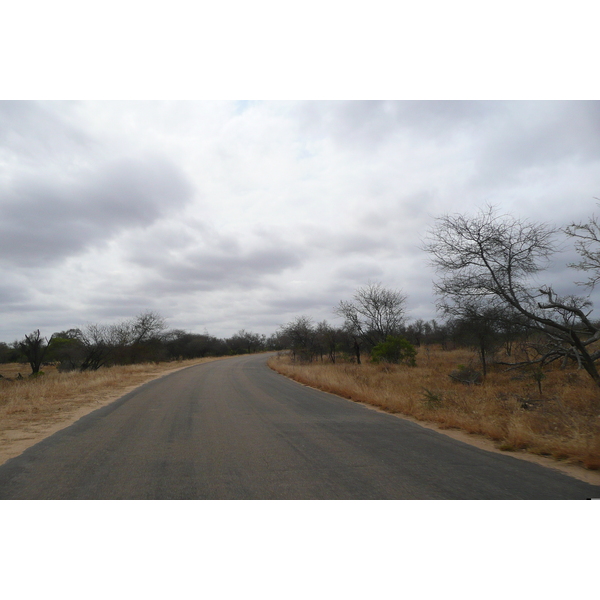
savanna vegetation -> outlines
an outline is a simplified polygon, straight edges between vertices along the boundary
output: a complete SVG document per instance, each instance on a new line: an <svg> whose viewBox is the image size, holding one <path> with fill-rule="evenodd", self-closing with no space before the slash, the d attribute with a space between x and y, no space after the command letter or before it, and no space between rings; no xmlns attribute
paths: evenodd
<svg viewBox="0 0 600 600"><path fill-rule="evenodd" d="M20 363L24 365L20 372L22 376L28 374L25 364L30 367L30 375L36 376L43 371L43 365L54 366L61 372L76 371L95 371L103 367L107 367L186 360L209 357L229 356L280 348L277 336L266 336L242 329L229 338L221 339L207 333L199 334L177 329L168 330L164 318L157 312L147 311L133 318L112 324L89 324L84 327L57 332L46 338L37 330L10 344L0 342L0 363Z"/></svg>
<svg viewBox="0 0 600 600"><path fill-rule="evenodd" d="M345 320L339 328L324 322L315 324L305 315L281 327L280 332L290 350L269 362L274 369L303 383L395 412L490 437L504 450L526 450L582 464L589 469L600 469L600 375L597 364L600 359L600 321L593 318L589 294L600 279L600 222L595 218L560 229L499 214L491 206L475 215L446 215L437 219L427 235L423 248L439 273L434 285L441 320L407 322L405 315L406 295L374 283L357 290L352 300L340 302L333 312ZM580 284L588 294L560 296L550 284L539 283L546 269L556 264L556 256L563 243L560 236L573 240L580 260L568 266L587 274L588 279Z"/></svg>

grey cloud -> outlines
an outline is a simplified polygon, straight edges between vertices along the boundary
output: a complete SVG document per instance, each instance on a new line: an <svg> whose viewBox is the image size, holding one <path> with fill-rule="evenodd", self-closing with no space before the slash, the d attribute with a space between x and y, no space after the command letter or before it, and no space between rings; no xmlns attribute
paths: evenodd
<svg viewBox="0 0 600 600"><path fill-rule="evenodd" d="M307 253L298 240L291 242L283 240L279 231L257 227L237 235L221 231L207 223L194 219L189 219L184 223L178 220L157 222L154 226L122 237L120 243L125 259L135 267L142 269L138 272L143 280L144 291L156 290L161 293L190 293L226 289L249 289L269 285L265 278L280 274L289 269L300 267L307 258Z"/></svg>
<svg viewBox="0 0 600 600"><path fill-rule="evenodd" d="M27 295L22 287L19 287L15 285L11 285L4 283L0 283L0 306L3 310L10 306L14 307L22 303L27 300Z"/></svg>
<svg viewBox="0 0 600 600"><path fill-rule="evenodd" d="M554 165L555 170L561 166L567 169L575 162L589 163L600 160L600 106L599 102L579 101L547 101L543 102L516 102L504 104L502 112L496 115L494 127L488 129L487 135L474 139L472 151L476 161L475 178L473 183L488 186L515 181L526 175L534 179L541 174L531 170Z"/></svg>
<svg viewBox="0 0 600 600"><path fill-rule="evenodd" d="M300 131L309 136L332 139L340 150L350 150L369 155L372 160L379 149L385 152L394 151L394 146L386 144L402 137L417 150L431 144L451 150L455 147L470 157L476 175L472 183L484 186L508 181L520 175L524 170L563 161L595 161L600 159L600 103L593 101L552 101L538 102L516 101L509 102L491 101L356 101L352 102L324 102L300 104L297 109Z"/></svg>
<svg viewBox="0 0 600 600"><path fill-rule="evenodd" d="M71 180L49 179L34 181L21 179L4 191L4 198L0 205L0 260L18 265L37 266L51 263L84 250L91 245L110 239L114 234L126 228L151 225L158 218L182 206L191 198L192 188L180 171L167 161L154 157L137 160L121 160L104 166L93 173L80 173Z"/></svg>
<svg viewBox="0 0 600 600"><path fill-rule="evenodd" d="M341 232L334 231L320 227L304 228L304 245L308 252L316 250L323 251L339 256L358 254L373 254L390 249L392 243L388 236L382 236L378 227L370 227L375 231L366 233L360 229L360 224L357 223L354 228Z"/></svg>
<svg viewBox="0 0 600 600"><path fill-rule="evenodd" d="M311 102L301 103L296 110L301 131L318 138L330 138L341 145L361 146L366 143L370 146L379 143L389 135L389 105L380 101L352 101L350 102Z"/></svg>
<svg viewBox="0 0 600 600"><path fill-rule="evenodd" d="M132 312L140 311L151 308L149 304L155 301L155 298L144 294L132 292L121 294L122 290L110 290L103 293L101 292L94 294L94 298L89 305L94 307L95 311L101 313L105 309L108 315L116 309L123 309L128 315Z"/></svg>
<svg viewBox="0 0 600 600"><path fill-rule="evenodd" d="M53 301L43 297L37 297L29 290L21 292L17 292L18 302L4 304L0 304L0 312L6 315L16 314L20 315L28 313L59 313L64 307L57 301Z"/></svg>
<svg viewBox="0 0 600 600"><path fill-rule="evenodd" d="M389 247L389 241L379 238L375 235L369 235L359 232L355 232L337 236L333 241L332 248L336 253L345 254L353 254L357 253L361 254L380 251Z"/></svg>
<svg viewBox="0 0 600 600"><path fill-rule="evenodd" d="M0 152L15 154L27 161L49 160L53 162L65 154L72 155L95 146L95 142L80 128L71 123L64 115L68 114L68 110L71 103L57 102L43 103L36 102L0 101Z"/></svg>
<svg viewBox="0 0 600 600"><path fill-rule="evenodd" d="M358 283L360 285L366 284L369 280L376 280L382 276L384 272L382 268L377 263L373 262L360 261L351 263L340 268L335 273L336 281L338 278L348 282Z"/></svg>
<svg viewBox="0 0 600 600"><path fill-rule="evenodd" d="M300 104L296 110L302 130L318 137L330 137L339 144L368 151L394 137L400 132L413 136L417 136L422 140L432 137L449 137L467 128L472 129L478 127L498 109L500 103L492 102L462 101L345 101L341 102L309 102Z"/></svg>
<svg viewBox="0 0 600 600"><path fill-rule="evenodd" d="M231 254L215 253L208 250L190 252L184 258L172 259L165 256L162 262L156 264L150 269L154 272L144 289L170 293L174 293L228 289L229 288L250 289L264 284L264 276L280 274L288 268L298 267L301 263L301 257L293 250L268 245L263 248L245 251L239 250Z"/></svg>
<svg viewBox="0 0 600 600"><path fill-rule="evenodd" d="M286 313L294 313L309 312L312 310L320 310L325 309L333 314L333 307L338 303L340 299L331 294L324 294L318 291L308 295L293 295L279 295L269 300L265 303L264 312L269 314L273 310Z"/></svg>

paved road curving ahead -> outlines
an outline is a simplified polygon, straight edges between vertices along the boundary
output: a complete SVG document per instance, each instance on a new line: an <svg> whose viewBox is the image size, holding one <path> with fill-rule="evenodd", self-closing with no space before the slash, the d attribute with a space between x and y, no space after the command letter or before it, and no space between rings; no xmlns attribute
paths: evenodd
<svg viewBox="0 0 600 600"><path fill-rule="evenodd" d="M298 384L273 372L266 366L267 355L255 355L207 363L185 369L142 386L113 403L90 414L0 466L0 499L581 499L600 496L600 486L592 486L552 470L508 456L487 452L409 422Z"/></svg>

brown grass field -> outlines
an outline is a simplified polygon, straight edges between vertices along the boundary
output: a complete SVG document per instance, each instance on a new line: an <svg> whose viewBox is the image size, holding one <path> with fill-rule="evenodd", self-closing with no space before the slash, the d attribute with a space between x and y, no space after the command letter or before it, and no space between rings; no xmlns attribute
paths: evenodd
<svg viewBox="0 0 600 600"><path fill-rule="evenodd" d="M145 382L182 368L215 360L221 358L206 358L184 361L117 366L81 373L76 371L63 373L58 372L54 366L43 367L44 374L34 378L29 377L30 369L27 364L0 364L0 392L0 464L17 455L30 446L58 430L69 425L85 414L117 399ZM24 379L17 379L20 372Z"/></svg>
<svg viewBox="0 0 600 600"><path fill-rule="evenodd" d="M443 429L455 429L484 436L495 443L498 449L506 451L523 451L553 458L593 470L600 469L600 391L587 374L574 368L561 369L559 364L548 367L541 382L542 394L532 371L507 371L505 367L495 366L480 385L467 385L451 379L448 375L461 366L477 368L478 364L471 350L465 349L446 351L432 347L422 348L418 351L416 367L366 363L361 365L340 361L335 364L317 361L309 363L294 362L284 353L270 359L269 366L278 372L303 384L356 401L373 405L388 412L401 414L434 424Z"/></svg>

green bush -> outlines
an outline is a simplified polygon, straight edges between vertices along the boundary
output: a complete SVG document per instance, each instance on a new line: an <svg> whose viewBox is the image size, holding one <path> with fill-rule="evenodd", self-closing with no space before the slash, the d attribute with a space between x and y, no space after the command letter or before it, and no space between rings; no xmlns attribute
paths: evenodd
<svg viewBox="0 0 600 600"><path fill-rule="evenodd" d="M387 336L386 341L378 344L374 347L371 353L371 360L376 363L383 362L398 364L402 362L410 366L416 366L416 350L414 346L403 337Z"/></svg>

